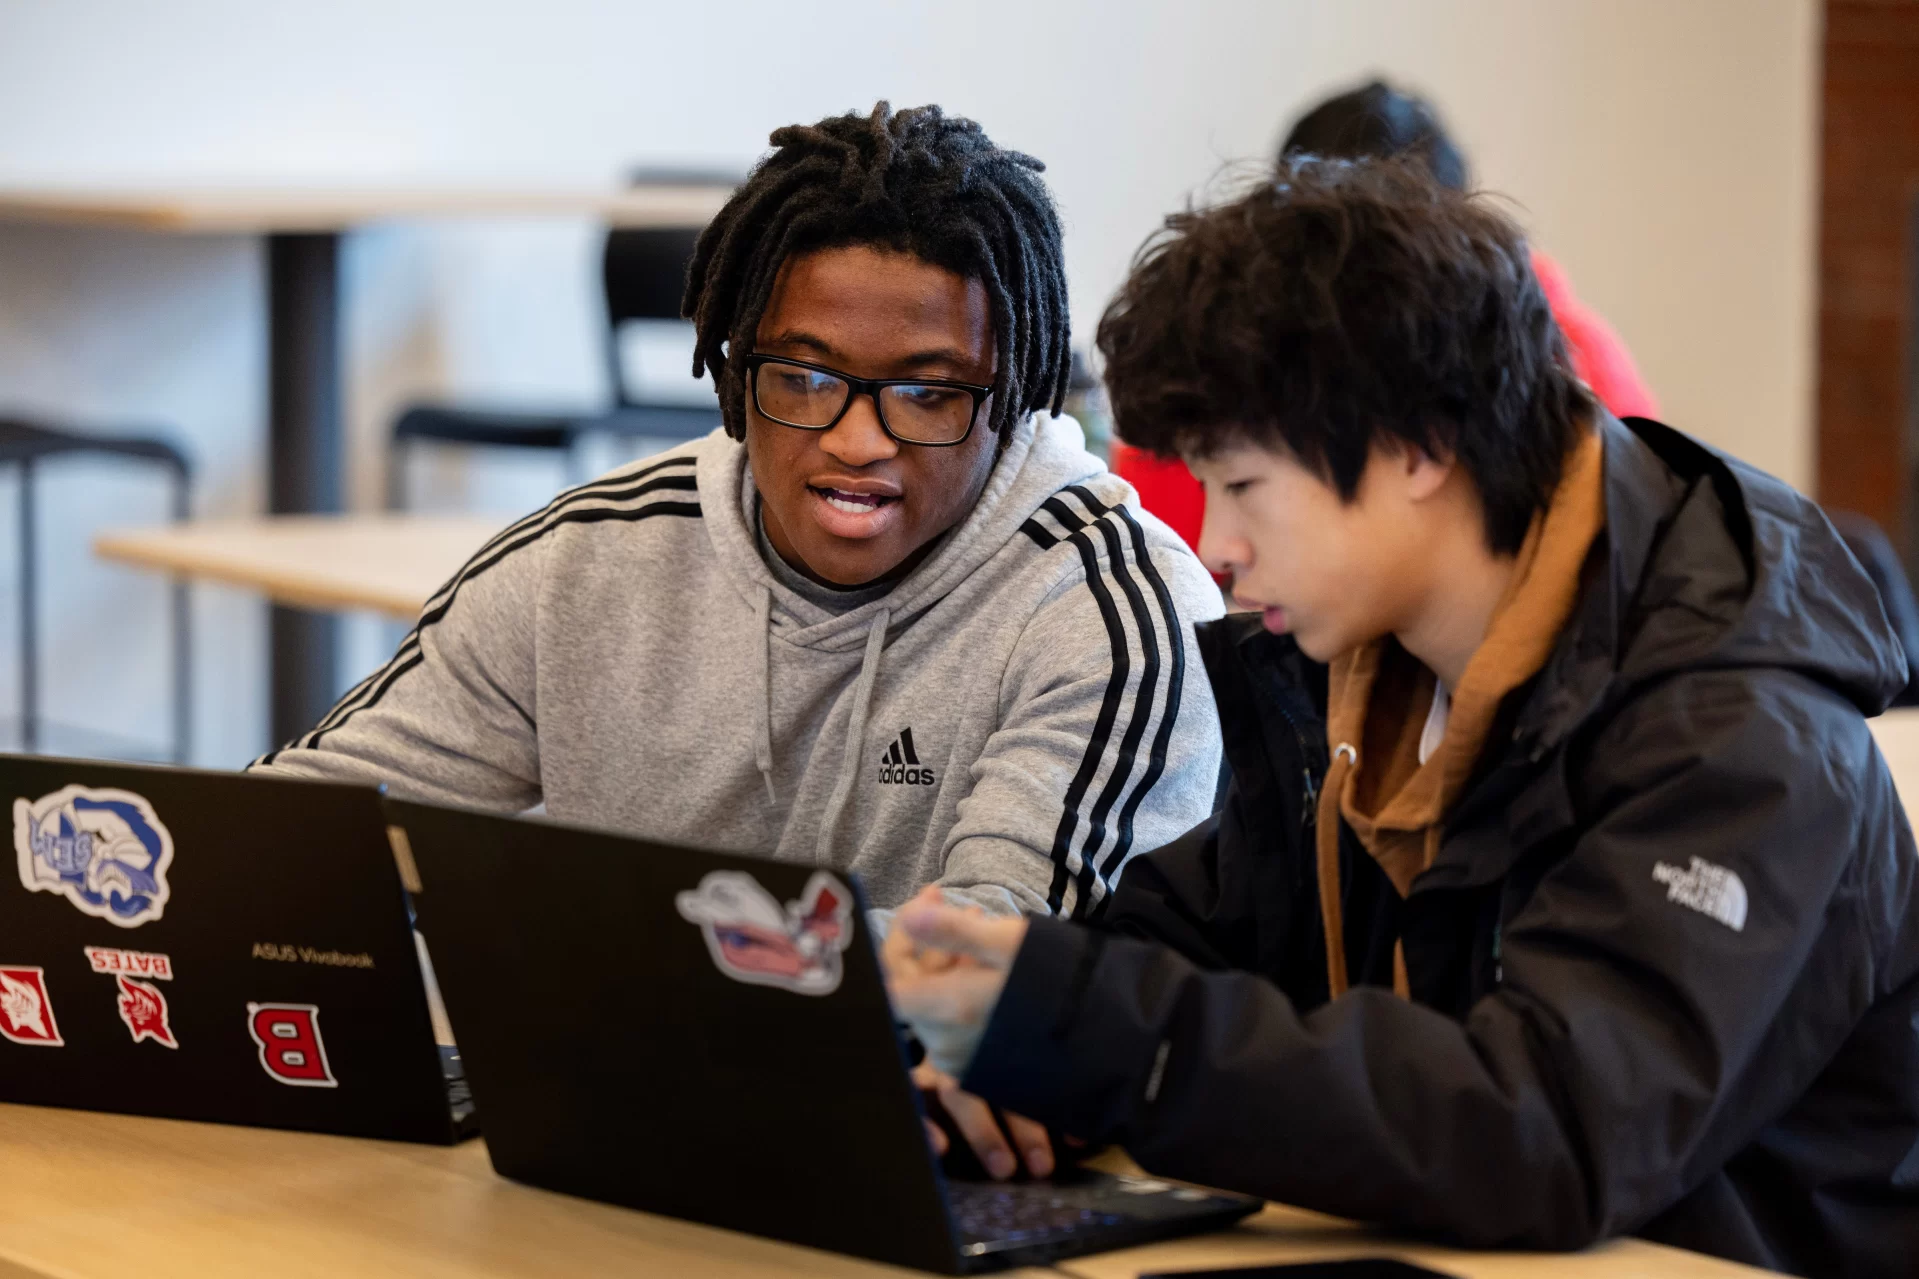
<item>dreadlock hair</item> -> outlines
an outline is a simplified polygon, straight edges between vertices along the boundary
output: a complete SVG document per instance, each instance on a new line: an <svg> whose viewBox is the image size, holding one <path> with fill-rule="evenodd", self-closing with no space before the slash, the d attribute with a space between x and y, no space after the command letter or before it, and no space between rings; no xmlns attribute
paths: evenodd
<svg viewBox="0 0 1919 1279"><path fill-rule="evenodd" d="M689 266L682 312L696 324L693 375L712 370L729 436L745 438L745 385L737 355L751 351L778 272L787 259L812 251L856 244L905 253L983 284L990 300L997 356L990 430L998 432L1041 406L1058 415L1070 375L1068 310L1060 224L1036 158L995 146L977 123L928 106L894 112L882 100L865 116L853 113L773 131L772 147L701 235Z"/></svg>

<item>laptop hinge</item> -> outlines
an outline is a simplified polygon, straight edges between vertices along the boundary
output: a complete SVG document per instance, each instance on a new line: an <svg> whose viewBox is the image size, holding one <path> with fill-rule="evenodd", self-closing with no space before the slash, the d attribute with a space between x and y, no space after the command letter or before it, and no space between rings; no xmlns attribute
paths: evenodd
<svg viewBox="0 0 1919 1279"><path fill-rule="evenodd" d="M395 863L404 889L413 894L423 893L423 884L410 845L406 829L397 825L388 825L387 831Z"/></svg>

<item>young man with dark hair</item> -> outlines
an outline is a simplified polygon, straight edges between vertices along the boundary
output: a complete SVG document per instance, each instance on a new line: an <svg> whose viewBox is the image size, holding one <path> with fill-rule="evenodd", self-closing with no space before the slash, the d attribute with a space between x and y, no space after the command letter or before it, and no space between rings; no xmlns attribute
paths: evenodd
<svg viewBox="0 0 1919 1279"><path fill-rule="evenodd" d="M1070 365L1060 225L1034 159L996 146L976 124L930 107L894 112L886 105L772 133L773 148L703 234L690 269L684 308L697 327L696 363L716 375L725 430L573 490L500 534L439 591L392 661L353 690L314 730L255 765L287 775L385 784L400 795L518 812L543 802L549 816L663 841L745 850L860 875L875 907L893 908L925 884L989 909L1089 916L1107 900L1128 858L1203 819L1217 794L1220 748L1207 681L1187 675L1193 624L1221 613L1220 594L1196 559L1086 450L1076 425L1057 416Z"/></svg>
<svg viewBox="0 0 1919 1279"><path fill-rule="evenodd" d="M922 947L893 957L894 994L935 1058L975 1094L1089 1139L1121 1141L1147 1169L1476 1245L1573 1248L1623 1232L1800 1273L1903 1274L1919 1254L1919 863L1905 815L1866 725L1906 678L1875 593L1816 508L1782 484L1655 422L1611 418L1573 378L1518 229L1495 209L1403 163L1303 160L1225 206L1179 216L1144 254L1099 331L1120 429L1138 445L1185 456L1208 489L1202 557L1254 612L1201 628L1234 778L1225 810L1184 839L1137 860L1096 930L1053 921L992 921L930 901L909 904L895 927Z"/></svg>

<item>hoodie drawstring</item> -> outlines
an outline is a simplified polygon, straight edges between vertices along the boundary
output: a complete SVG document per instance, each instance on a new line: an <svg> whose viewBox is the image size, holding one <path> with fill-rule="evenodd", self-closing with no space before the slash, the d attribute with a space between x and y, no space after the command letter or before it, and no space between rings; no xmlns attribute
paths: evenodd
<svg viewBox="0 0 1919 1279"><path fill-rule="evenodd" d="M771 733L771 650L773 639L771 632L772 591L762 584L757 605L758 627L760 638L759 667L759 695L757 701L757 739L754 744L755 761L765 783L769 803L778 803L773 776L773 755Z"/></svg>
<svg viewBox="0 0 1919 1279"><path fill-rule="evenodd" d="M840 818L859 774L860 765L865 753L865 732L872 692L877 682L881 656L891 616L890 609L880 608L869 627L863 659L851 709L841 773L821 821L816 847L816 864L830 864L831 847Z"/></svg>
<svg viewBox="0 0 1919 1279"><path fill-rule="evenodd" d="M1345 789L1357 762L1357 749L1348 743L1341 743L1332 753L1327 773L1320 790L1315 832L1317 877L1329 984L1329 998L1337 998L1349 988L1344 942L1339 845L1341 810Z"/></svg>

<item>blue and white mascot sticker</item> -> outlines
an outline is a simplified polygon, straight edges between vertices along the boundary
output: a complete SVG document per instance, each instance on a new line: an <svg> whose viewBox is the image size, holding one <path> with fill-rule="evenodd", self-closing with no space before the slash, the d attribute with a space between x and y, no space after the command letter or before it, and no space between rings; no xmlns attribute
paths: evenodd
<svg viewBox="0 0 1919 1279"><path fill-rule="evenodd" d="M173 857L173 838L145 798L127 791L71 785L36 801L14 800L14 842L21 882L26 889L65 895L81 912L130 929L161 917L169 896L167 872Z"/></svg>

